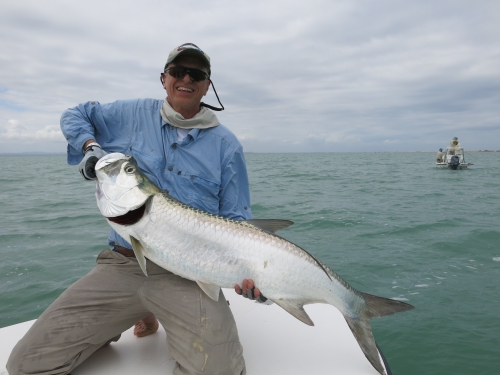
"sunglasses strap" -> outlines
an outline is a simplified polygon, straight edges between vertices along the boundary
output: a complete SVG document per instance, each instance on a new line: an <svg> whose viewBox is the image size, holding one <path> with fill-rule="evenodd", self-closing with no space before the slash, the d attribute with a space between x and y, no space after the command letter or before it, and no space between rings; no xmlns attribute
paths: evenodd
<svg viewBox="0 0 500 375"><path fill-rule="evenodd" d="M199 103L201 104L199 105L210 109L216 111L220 111L224 110L224 107L221 102L219 98L214 85L212 81L210 79L210 84L212 85L214 92L221 107L222 108L217 108L207 104L203 102Z"/></svg>

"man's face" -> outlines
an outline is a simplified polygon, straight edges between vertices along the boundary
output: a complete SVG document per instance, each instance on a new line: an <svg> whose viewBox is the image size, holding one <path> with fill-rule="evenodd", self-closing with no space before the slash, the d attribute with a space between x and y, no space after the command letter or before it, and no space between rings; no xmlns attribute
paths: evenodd
<svg viewBox="0 0 500 375"><path fill-rule="evenodd" d="M200 103L203 96L206 95L211 82L207 79L203 81L196 82L187 74L182 78L177 79L166 73L163 76L163 85L167 93L167 100L173 109L184 116L184 118L192 118L195 114L199 112ZM193 56L180 56L171 63L168 67L180 66L199 69L207 73L207 70L200 59Z"/></svg>

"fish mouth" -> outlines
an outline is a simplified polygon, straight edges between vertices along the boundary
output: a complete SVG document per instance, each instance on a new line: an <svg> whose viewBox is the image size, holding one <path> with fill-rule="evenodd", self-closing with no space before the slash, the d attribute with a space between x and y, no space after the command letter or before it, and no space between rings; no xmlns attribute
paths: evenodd
<svg viewBox="0 0 500 375"><path fill-rule="evenodd" d="M148 200L141 206L136 209L128 211L126 214L120 216L114 217L106 217L106 219L117 224L122 225L132 225L138 222L144 215L146 208L147 202L150 200Z"/></svg>

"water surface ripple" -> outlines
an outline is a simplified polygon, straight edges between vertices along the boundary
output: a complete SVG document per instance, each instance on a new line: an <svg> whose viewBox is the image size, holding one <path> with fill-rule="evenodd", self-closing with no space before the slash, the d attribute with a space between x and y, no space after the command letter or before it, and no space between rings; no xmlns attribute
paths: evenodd
<svg viewBox="0 0 500 375"><path fill-rule="evenodd" d="M433 166L434 153L325 153L303 154L247 154L254 216L260 218L280 218L293 220L296 224L280 232L282 236L304 248L321 259L354 287L365 292L407 301L417 307L413 311L371 321L375 336L389 361L394 374L408 375L453 374L495 374L500 366L500 336L498 288L500 284L500 206L498 196L500 189L500 153L482 153L467 154L474 166L470 170L456 171L439 169ZM108 225L98 212L94 197L94 184L82 180L74 167L66 166L65 156L1 156L2 170L0 174L0 239L2 258L0 265L0 327L35 318L68 286L90 270L99 251L106 247Z"/></svg>

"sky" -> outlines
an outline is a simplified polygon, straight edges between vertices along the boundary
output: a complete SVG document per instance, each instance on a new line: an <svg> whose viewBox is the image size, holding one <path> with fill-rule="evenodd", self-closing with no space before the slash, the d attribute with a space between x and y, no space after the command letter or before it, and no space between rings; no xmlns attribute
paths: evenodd
<svg viewBox="0 0 500 375"><path fill-rule="evenodd" d="M45 0L0 0L0 153L25 152L66 152L66 143L58 125L63 110L87 101L112 102L116 100L148 97L165 99L159 77L170 51L184 42L194 42L211 57L212 80L226 110L217 114L220 121L234 132L247 152L355 152L436 151L456 136L466 150L500 150L500 0L424 0L325 0L292 1L190 0L177 1L135 0L87 0L83 1ZM214 105L218 104L211 88L204 102Z"/></svg>

